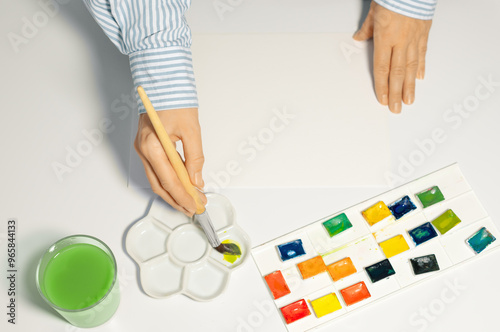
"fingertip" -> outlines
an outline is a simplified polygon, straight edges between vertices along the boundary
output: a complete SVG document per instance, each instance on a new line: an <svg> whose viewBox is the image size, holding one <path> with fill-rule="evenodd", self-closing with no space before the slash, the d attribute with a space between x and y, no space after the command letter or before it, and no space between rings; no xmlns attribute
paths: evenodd
<svg viewBox="0 0 500 332"><path fill-rule="evenodd" d="M402 109L402 106L400 102L392 104L389 108L392 113L396 114L400 114Z"/></svg>
<svg viewBox="0 0 500 332"><path fill-rule="evenodd" d="M193 197L192 202L192 206L189 206L187 210L188 210L188 212L192 215L194 215L197 209L197 204L194 199Z"/></svg>
<svg viewBox="0 0 500 332"><path fill-rule="evenodd" d="M356 41L363 42L361 41L366 41L370 36L364 31L361 29L354 34L352 38Z"/></svg>
<svg viewBox="0 0 500 332"><path fill-rule="evenodd" d="M200 189L203 189L204 185L204 181L202 177L202 173L203 172L199 171L195 173L194 174L191 180L192 180L193 184Z"/></svg>
<svg viewBox="0 0 500 332"><path fill-rule="evenodd" d="M388 106L388 96L385 94L383 94L379 99L379 103L385 106Z"/></svg>
<svg viewBox="0 0 500 332"><path fill-rule="evenodd" d="M200 197L204 205L206 205L208 202L206 195L202 193L200 193Z"/></svg>
<svg viewBox="0 0 500 332"><path fill-rule="evenodd" d="M193 216L195 214L196 210L196 204L193 199L189 207L184 207L184 213L188 216Z"/></svg>
<svg viewBox="0 0 500 332"><path fill-rule="evenodd" d="M403 101L406 105L410 105L414 103L414 100L415 98L413 94L408 94Z"/></svg>

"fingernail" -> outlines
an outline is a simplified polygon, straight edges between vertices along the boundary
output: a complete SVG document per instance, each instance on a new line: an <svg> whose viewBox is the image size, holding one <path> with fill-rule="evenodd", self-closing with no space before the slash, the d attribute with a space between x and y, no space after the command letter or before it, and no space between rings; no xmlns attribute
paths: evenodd
<svg viewBox="0 0 500 332"><path fill-rule="evenodd" d="M419 71L417 74L417 79L421 79L420 80L424 79L424 73L423 71Z"/></svg>
<svg viewBox="0 0 500 332"><path fill-rule="evenodd" d="M406 98L405 102L407 105L411 105L414 101L414 95L412 94L408 94Z"/></svg>
<svg viewBox="0 0 500 332"><path fill-rule="evenodd" d="M383 96L382 94L381 101L382 105L386 106L387 104L388 106L388 96L384 94Z"/></svg>
<svg viewBox="0 0 500 332"><path fill-rule="evenodd" d="M198 192L198 194L200 198L200 199L203 203L205 206L207 203L207 199L204 193L200 192Z"/></svg>
<svg viewBox="0 0 500 332"><path fill-rule="evenodd" d="M391 109L392 112L395 113L400 113L401 111L402 106L401 103L395 103Z"/></svg>
<svg viewBox="0 0 500 332"><path fill-rule="evenodd" d="M204 184L204 182L202 176L202 172L197 172L194 177L195 183L194 183L196 187L201 188L203 188Z"/></svg>

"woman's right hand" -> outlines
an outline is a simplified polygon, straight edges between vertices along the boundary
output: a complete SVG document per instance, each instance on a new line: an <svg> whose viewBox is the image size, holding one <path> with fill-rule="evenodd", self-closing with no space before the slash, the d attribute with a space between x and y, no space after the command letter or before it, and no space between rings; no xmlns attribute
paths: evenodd
<svg viewBox="0 0 500 332"><path fill-rule="evenodd" d="M196 208L195 201L184 188L169 161L151 123L147 114L140 114L138 130L134 145L135 149L143 163L147 177L151 185L153 192L161 197L174 208L189 216L194 215ZM204 185L202 170L204 162L204 156L202 147L201 130L198 119L198 108L192 108L156 111L172 142L182 141L186 167L192 184L202 191ZM205 205L207 201L205 195L200 192L200 197Z"/></svg>

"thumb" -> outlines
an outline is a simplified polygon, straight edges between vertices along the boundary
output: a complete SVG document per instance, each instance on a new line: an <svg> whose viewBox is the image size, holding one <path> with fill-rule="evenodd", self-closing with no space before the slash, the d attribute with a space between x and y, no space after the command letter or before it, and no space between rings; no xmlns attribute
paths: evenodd
<svg viewBox="0 0 500 332"><path fill-rule="evenodd" d="M372 37L373 37L373 26L374 28L373 20L373 16L371 10L362 25L360 29L353 35L353 39L357 41L363 41L367 40Z"/></svg>

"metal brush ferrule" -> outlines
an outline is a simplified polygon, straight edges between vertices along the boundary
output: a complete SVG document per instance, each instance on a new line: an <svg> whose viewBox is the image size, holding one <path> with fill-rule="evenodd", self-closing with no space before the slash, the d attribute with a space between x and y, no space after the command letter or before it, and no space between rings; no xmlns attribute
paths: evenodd
<svg viewBox="0 0 500 332"><path fill-rule="evenodd" d="M195 220L199 223L207 237L209 244L214 248L218 247L221 243L216 233L206 209L203 213L199 214L195 214Z"/></svg>

